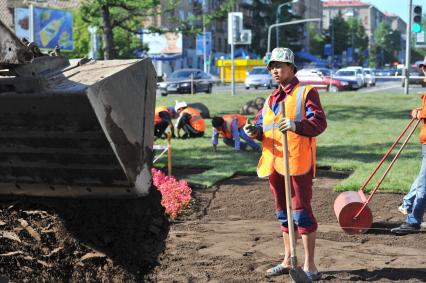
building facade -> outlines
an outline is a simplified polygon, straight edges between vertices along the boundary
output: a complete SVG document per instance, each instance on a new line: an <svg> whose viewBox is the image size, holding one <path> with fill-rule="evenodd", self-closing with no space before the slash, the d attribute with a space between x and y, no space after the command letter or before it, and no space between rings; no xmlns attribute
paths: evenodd
<svg viewBox="0 0 426 283"><path fill-rule="evenodd" d="M401 33L401 45L402 49L399 55L399 62L404 62L405 46L406 23L398 16L387 13L383 13L372 4L360 1L333 0L329 1L323 2L323 8L322 23L324 29L329 29L331 19L338 16L340 13L345 20L351 17L359 18L364 27L369 40L369 47L371 47L374 42L374 32L381 22L387 22L393 30L399 30Z"/></svg>

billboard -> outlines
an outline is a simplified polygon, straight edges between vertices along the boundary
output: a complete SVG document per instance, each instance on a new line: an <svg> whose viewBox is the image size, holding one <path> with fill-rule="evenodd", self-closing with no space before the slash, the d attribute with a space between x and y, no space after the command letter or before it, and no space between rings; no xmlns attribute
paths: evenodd
<svg viewBox="0 0 426 283"><path fill-rule="evenodd" d="M73 50L73 36L72 31L73 21L72 14L73 13L61 10L37 7L32 7L32 19L33 24L32 28L33 34L33 41L41 48L46 48L53 49L57 44L63 50Z"/></svg>
<svg viewBox="0 0 426 283"><path fill-rule="evenodd" d="M148 46L149 50L147 53L150 55L153 54L171 54L182 53L182 33L177 33L168 32L164 34L150 33L144 33L142 37L142 42Z"/></svg>
<svg viewBox="0 0 426 283"><path fill-rule="evenodd" d="M18 38L22 39L23 38L27 38L25 39L30 40L30 12L28 8L15 8L14 12L15 22L14 21L15 27L15 33Z"/></svg>

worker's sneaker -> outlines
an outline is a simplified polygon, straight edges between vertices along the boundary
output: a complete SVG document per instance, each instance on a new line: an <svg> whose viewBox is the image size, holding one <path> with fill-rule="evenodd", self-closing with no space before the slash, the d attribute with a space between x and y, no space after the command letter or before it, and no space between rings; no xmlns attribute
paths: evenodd
<svg viewBox="0 0 426 283"><path fill-rule="evenodd" d="M404 222L398 227L391 229L391 232L398 235L405 235L414 233L418 233L420 230L420 225L409 224Z"/></svg>
<svg viewBox="0 0 426 283"><path fill-rule="evenodd" d="M398 211L405 215L407 215L409 212L407 208L406 208L401 205L401 206L398 207Z"/></svg>

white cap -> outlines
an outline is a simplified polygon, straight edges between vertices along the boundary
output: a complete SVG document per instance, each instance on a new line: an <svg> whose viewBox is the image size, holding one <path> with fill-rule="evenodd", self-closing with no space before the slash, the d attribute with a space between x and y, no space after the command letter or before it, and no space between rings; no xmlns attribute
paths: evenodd
<svg viewBox="0 0 426 283"><path fill-rule="evenodd" d="M187 103L183 101L180 102L176 100L175 109L176 113L180 108L187 107Z"/></svg>

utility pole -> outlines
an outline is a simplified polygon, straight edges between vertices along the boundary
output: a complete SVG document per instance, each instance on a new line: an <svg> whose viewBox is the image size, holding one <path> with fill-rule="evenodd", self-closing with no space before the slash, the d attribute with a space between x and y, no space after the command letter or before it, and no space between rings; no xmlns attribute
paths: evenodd
<svg viewBox="0 0 426 283"><path fill-rule="evenodd" d="M408 2L409 8L408 6L409 14L407 27L406 34L406 53L405 72L405 77L404 82L405 80L404 89L404 93L408 95L409 93L409 68L411 59L410 56L410 51L411 45L410 41L411 37L411 31L412 11L412 0L408 0Z"/></svg>
<svg viewBox="0 0 426 283"><path fill-rule="evenodd" d="M202 15L203 25L203 68L204 72L207 73L207 40L205 18L206 20L205 16L207 13L207 0L203 0L202 5L202 9L203 17Z"/></svg>

